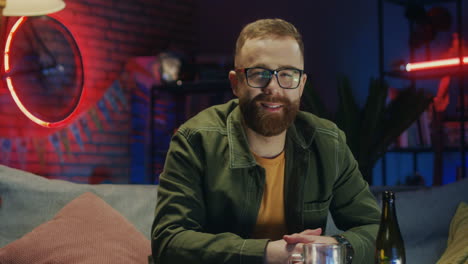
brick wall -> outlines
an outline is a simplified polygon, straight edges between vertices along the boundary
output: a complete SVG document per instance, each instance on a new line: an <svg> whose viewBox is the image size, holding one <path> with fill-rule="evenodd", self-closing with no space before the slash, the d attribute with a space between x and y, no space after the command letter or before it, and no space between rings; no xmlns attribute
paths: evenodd
<svg viewBox="0 0 468 264"><path fill-rule="evenodd" d="M66 0L66 9L51 15L66 26L74 36L83 57L84 73L84 89L83 98L78 107L77 117L61 128L43 128L28 120L18 109L5 86L0 87L0 164L22 169L52 178L59 178L79 182L97 183L102 182L131 182L130 178L131 112L130 98L133 91L120 81L126 63L131 57L153 55L169 47L178 49L188 53L192 53L196 42L193 25L196 20L197 4L192 0L161 1L147 0L126 1L122 0ZM9 25L17 18L9 18Z"/></svg>

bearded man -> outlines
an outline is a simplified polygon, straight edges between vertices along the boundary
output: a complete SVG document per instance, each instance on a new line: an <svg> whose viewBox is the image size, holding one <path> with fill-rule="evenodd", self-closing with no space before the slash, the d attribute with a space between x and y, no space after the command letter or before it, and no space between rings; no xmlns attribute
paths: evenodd
<svg viewBox="0 0 468 264"><path fill-rule="evenodd" d="M303 243L344 243L347 249L347 263L369 263L373 261L374 243L380 217L379 208L366 183L359 172L357 164L346 144L344 134L331 122L298 110L307 76L304 72L304 48L301 35L293 25L281 19L261 19L245 26L241 32L236 43L235 69L228 74L233 92L238 98L225 104L206 109L180 127L172 139L158 190L158 199L152 233L152 257L156 263L286 263L289 255L301 252ZM343 233L333 236L323 235L329 211Z"/></svg>

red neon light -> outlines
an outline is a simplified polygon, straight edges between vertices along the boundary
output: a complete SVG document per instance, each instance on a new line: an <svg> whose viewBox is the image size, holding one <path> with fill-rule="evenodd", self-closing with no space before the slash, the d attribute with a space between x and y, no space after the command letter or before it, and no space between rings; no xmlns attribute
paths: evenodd
<svg viewBox="0 0 468 264"><path fill-rule="evenodd" d="M422 62L410 63L406 64L404 70L408 71L407 72L419 70L433 69L437 68L441 68L449 66L455 66L460 65L460 58L449 58L451 59L447 59L428 61ZM468 64L468 57L463 57L463 64Z"/></svg>
<svg viewBox="0 0 468 264"><path fill-rule="evenodd" d="M29 119L38 124L45 127L51 127L49 123L42 120L33 115L33 114L26 109L26 108L21 102L17 95L14 91L13 85L11 79L11 77L7 77L6 79L7 85L11 92L11 94L14 100L19 108Z"/></svg>
<svg viewBox="0 0 468 264"><path fill-rule="evenodd" d="M14 34L15 34L20 25L25 21L26 21L26 17L21 17L14 25L10 31L6 43L4 55L4 64L5 72L9 72L10 68L9 63L9 57L11 42L12 39Z"/></svg>
<svg viewBox="0 0 468 264"><path fill-rule="evenodd" d="M75 114L76 116L76 108L69 116L62 120L55 122L48 122L41 119L37 117L28 110L21 101L16 92L14 86L12 82L11 77L7 77L6 78L7 86L11 94L14 101L23 114L27 116L31 120L37 124L44 127L51 128L61 127L70 121ZM6 76L8 76L10 69L10 54L11 42L18 28L28 19L24 16L18 19L14 25L11 29L8 35L4 52L4 68Z"/></svg>

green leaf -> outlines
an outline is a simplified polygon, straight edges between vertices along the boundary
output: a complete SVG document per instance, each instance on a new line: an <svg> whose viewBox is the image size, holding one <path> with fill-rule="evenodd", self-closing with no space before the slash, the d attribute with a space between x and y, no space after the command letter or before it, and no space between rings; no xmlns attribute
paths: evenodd
<svg viewBox="0 0 468 264"><path fill-rule="evenodd" d="M427 109L432 101L433 97L425 92L421 89L417 90L410 88L406 88L399 93L395 99L390 102L385 111L382 124L378 127L378 131L381 131L382 137L380 141L378 141L374 147L375 150L374 157L376 161L380 157L386 152L388 148L395 140L402 133L419 118L422 113Z"/></svg>
<svg viewBox="0 0 468 264"><path fill-rule="evenodd" d="M330 113L326 108L324 103L322 101L320 96L316 90L312 87L309 81L307 81L305 85L302 97L301 105L302 109L303 110L314 114L318 116L323 118L330 119L332 115Z"/></svg>
<svg viewBox="0 0 468 264"><path fill-rule="evenodd" d="M377 79L371 79L369 87L369 93L364 107L361 110L357 104L347 77L343 76L338 78L338 108L334 119L331 119L332 115L326 110L325 105L316 91L307 83L303 95L303 110L311 112L321 117L327 118L335 122L339 128L345 132L347 138L347 142L357 161L364 178L372 185L372 169L379 158L387 151L389 147L410 125L416 121L419 117L428 107L432 101L432 97L425 93L422 89L418 90L408 88L401 91L396 98L387 104L388 85L384 82Z"/></svg>
<svg viewBox="0 0 468 264"><path fill-rule="evenodd" d="M369 87L369 93L364 107L362 111L362 117L360 130L359 151L358 161L361 166L367 166L370 161L368 156L374 155L372 147L378 140L377 128L383 121L384 110L385 110L388 91L388 85L383 80L377 79L371 79Z"/></svg>
<svg viewBox="0 0 468 264"><path fill-rule="evenodd" d="M336 122L337 126L345 132L347 139L348 145L355 156L359 156L359 132L358 130L360 126L360 110L354 98L353 94L349 80L346 76L340 76L338 82L338 95L339 101L338 110L336 116Z"/></svg>

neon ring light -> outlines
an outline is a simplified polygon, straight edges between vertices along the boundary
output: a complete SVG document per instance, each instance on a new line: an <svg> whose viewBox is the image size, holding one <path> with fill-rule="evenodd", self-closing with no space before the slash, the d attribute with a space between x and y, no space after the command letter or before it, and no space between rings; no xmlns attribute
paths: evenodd
<svg viewBox="0 0 468 264"><path fill-rule="evenodd" d="M4 77L8 88L17 106L30 120L44 127L60 127L70 122L74 117L82 95L83 85L83 66L80 51L73 37L64 25L54 18L47 16L39 16L35 17L22 17L16 21L8 34L5 46L4 57Z"/></svg>

